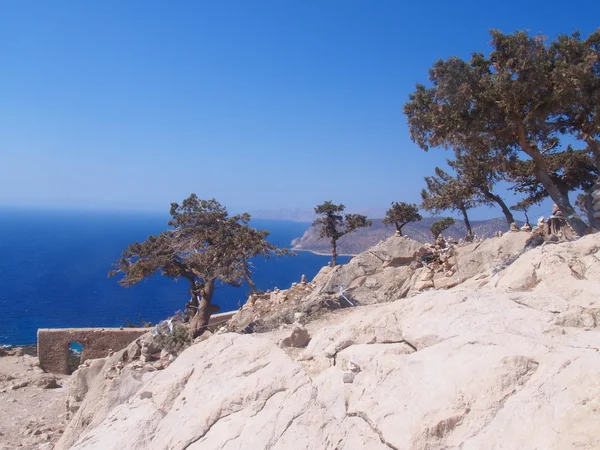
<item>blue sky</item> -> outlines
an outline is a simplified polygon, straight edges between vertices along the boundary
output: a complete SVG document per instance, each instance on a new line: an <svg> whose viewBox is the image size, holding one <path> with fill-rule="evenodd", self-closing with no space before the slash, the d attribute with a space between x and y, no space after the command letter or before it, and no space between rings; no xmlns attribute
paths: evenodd
<svg viewBox="0 0 600 450"><path fill-rule="evenodd" d="M424 178L449 155L440 150L425 153L411 143L402 107L416 82L426 82L428 68L436 59L457 55L467 58L472 51L487 51L489 27L509 32L524 28L550 36L579 29L585 36L599 25L600 1L578 1L576 6L556 1L451 2L264 0L167 2L146 1L60 2L0 2L0 205L34 205L167 210L168 204L195 192L201 197L214 197L233 209L282 208L309 208L328 198L355 208L385 208L392 200L418 201ZM499 210L478 210L476 217L500 216Z"/></svg>

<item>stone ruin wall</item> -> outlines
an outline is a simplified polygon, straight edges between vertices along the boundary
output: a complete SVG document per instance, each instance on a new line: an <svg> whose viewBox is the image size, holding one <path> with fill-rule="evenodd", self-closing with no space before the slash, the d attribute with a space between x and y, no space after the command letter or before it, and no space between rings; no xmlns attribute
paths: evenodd
<svg viewBox="0 0 600 450"><path fill-rule="evenodd" d="M81 362L90 359L102 358L108 356L109 350L116 352L126 347L140 336L152 330L153 328L70 328L66 329L38 329L37 348L40 367L47 372L69 374L68 361L70 343L80 343L83 348L80 358ZM238 311L231 311L212 315L209 322L209 329L213 331L221 326L233 316Z"/></svg>
<svg viewBox="0 0 600 450"><path fill-rule="evenodd" d="M111 328L79 328L75 329L38 329L37 347L40 366L46 372L68 374L68 361L69 347L71 343L78 343L82 345L81 361L98 358L107 357L109 350L118 351L124 348L136 339L151 330L147 328L131 328L127 329Z"/></svg>

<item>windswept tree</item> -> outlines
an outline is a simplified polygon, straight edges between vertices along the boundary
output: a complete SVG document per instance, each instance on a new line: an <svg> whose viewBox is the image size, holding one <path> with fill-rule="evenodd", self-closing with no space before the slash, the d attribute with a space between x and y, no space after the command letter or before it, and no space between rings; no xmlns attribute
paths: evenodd
<svg viewBox="0 0 600 450"><path fill-rule="evenodd" d="M494 192L494 185L502 179L502 169L506 170L504 166L504 158L495 158L488 154L483 152L465 152L457 149L455 152L455 159L447 162L454 170L458 179L473 190L477 203L490 206L497 204L501 209L507 221L509 227L514 222L514 218L509 208L500 195Z"/></svg>
<svg viewBox="0 0 600 450"><path fill-rule="evenodd" d="M467 211L476 205L473 199L474 193L473 189L460 180L453 177L438 167L436 167L434 176L425 177L427 188L422 190L421 194L422 200L422 208L435 214L448 210L460 212L463 217L467 231L466 240L472 239L473 233Z"/></svg>
<svg viewBox="0 0 600 450"><path fill-rule="evenodd" d="M531 200L526 198L520 201L516 204L511 207L512 210L516 211L523 212L525 217L525 224L531 226L530 220L528 214L529 210L533 204Z"/></svg>
<svg viewBox="0 0 600 450"><path fill-rule="evenodd" d="M342 204L337 205L328 200L314 208L316 214L322 216L316 219L312 225L319 228L320 237L329 239L332 246L332 266L337 265L337 242L341 237L358 229L359 228L371 226L372 222L368 220L366 216L357 214L344 214L345 206Z"/></svg>
<svg viewBox="0 0 600 450"><path fill-rule="evenodd" d="M563 106L557 103L558 93L563 86L557 83L554 70L557 60L557 52L549 49L544 38L538 36L532 37L522 31L507 35L492 29L492 51L488 56L478 53L473 54L469 62L457 57L437 61L430 70L431 88L419 83L403 109L407 115L412 139L424 150L434 147L457 148L474 155L482 153L506 159L523 154L532 159L535 169L535 176L565 215L569 223L578 235L583 235L588 227L575 211L568 198L557 186L550 176L546 162L543 156L545 151L557 145L560 128L554 121L558 113L566 114L570 102L574 108L582 100L567 96L562 98ZM585 80L592 85L598 80L597 63L593 63ZM596 58L594 51L589 51L590 59ZM598 48L595 43L589 43L594 48ZM596 33L592 39L596 42Z"/></svg>
<svg viewBox="0 0 600 450"><path fill-rule="evenodd" d="M180 204L172 203L170 211L171 219L168 224L171 228L156 236L150 236L144 241L131 244L124 250L120 259L113 265L114 269L109 273L110 277L122 274L119 283L124 286L131 286L158 273L175 280L184 279L189 283L191 298L187 306L191 313L190 332L193 338L201 334L208 324L211 314L218 311L219 307L212 302L216 283L219 282L238 287L246 280L253 288L251 278L251 259L257 257L266 257L288 253L266 241L269 231L257 230L249 226L250 215L244 214L229 216L226 208L215 200L200 200L194 193Z"/></svg>
<svg viewBox="0 0 600 450"><path fill-rule="evenodd" d="M387 225L394 224L399 235L402 236L402 229L406 224L422 220L422 217L419 213L419 209L417 205L404 202L393 202L390 209L386 210L386 216L383 220L383 223Z"/></svg>
<svg viewBox="0 0 600 450"><path fill-rule="evenodd" d="M432 233L435 241L446 229L455 224L455 220L453 218L449 217L433 223L430 227L430 230Z"/></svg>

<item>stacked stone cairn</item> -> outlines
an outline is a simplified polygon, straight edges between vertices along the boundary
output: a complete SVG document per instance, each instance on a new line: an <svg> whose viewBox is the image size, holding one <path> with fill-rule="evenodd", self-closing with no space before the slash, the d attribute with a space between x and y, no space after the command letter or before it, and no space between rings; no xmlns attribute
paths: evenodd
<svg viewBox="0 0 600 450"><path fill-rule="evenodd" d="M455 261L453 260L454 252L454 246L441 236L439 236L436 240L434 245L427 243L415 254L415 258L423 265L428 268L433 272L444 272L447 276L451 276L455 271Z"/></svg>

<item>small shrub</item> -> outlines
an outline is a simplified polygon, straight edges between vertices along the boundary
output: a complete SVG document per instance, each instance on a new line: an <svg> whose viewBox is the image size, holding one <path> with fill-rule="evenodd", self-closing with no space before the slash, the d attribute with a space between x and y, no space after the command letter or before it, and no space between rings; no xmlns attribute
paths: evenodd
<svg viewBox="0 0 600 450"><path fill-rule="evenodd" d="M188 327L182 324L176 323L173 328L173 331L169 333L160 333L156 335L154 339L156 344L161 348L172 354L177 354L179 353L192 344L192 340L190 336Z"/></svg>
<svg viewBox="0 0 600 450"><path fill-rule="evenodd" d="M150 322L146 321L142 318L141 312L138 316L138 317L136 322L132 322L129 318L125 318L125 319L122 326L124 328L149 328L153 326L154 325Z"/></svg>

